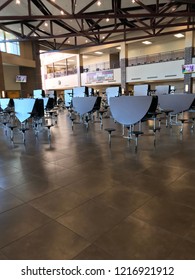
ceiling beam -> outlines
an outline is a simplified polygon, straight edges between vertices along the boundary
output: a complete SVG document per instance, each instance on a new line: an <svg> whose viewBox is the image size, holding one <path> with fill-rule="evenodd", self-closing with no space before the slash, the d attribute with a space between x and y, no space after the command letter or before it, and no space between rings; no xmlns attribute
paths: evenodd
<svg viewBox="0 0 195 280"><path fill-rule="evenodd" d="M78 19L103 19L110 18L108 19L119 18L147 18L145 17L150 18L157 17L155 18L166 17L174 17L172 16L178 17L182 17L182 18L191 16L191 17L195 16L195 11L191 11L189 12L185 11L179 11L174 13L168 12L163 13L159 12L155 12L152 14L146 13L142 13L134 14L136 13L129 14L120 14L114 15L116 14L104 14L104 13L97 15L87 14L67 15L42 15L22 16L0 16L0 21L4 21L25 20L57 20Z"/></svg>
<svg viewBox="0 0 195 280"><path fill-rule="evenodd" d="M2 10L10 4L13 0L7 0L5 3L0 6L0 12Z"/></svg>

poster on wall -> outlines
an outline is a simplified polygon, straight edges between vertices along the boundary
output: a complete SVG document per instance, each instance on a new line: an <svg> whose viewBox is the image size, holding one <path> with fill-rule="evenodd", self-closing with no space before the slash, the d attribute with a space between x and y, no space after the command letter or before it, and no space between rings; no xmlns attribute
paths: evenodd
<svg viewBox="0 0 195 280"><path fill-rule="evenodd" d="M87 83L102 83L106 81L113 81L114 79L114 71L112 70L102 70L104 71L100 71L92 73L87 73Z"/></svg>
<svg viewBox="0 0 195 280"><path fill-rule="evenodd" d="M182 65L182 73L185 74L194 73L195 71L195 64L188 64L186 65Z"/></svg>

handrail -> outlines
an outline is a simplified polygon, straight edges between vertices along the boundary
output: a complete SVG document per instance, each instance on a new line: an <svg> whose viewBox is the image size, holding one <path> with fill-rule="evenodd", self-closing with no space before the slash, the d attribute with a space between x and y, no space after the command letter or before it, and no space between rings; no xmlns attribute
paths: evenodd
<svg viewBox="0 0 195 280"><path fill-rule="evenodd" d="M179 60L184 59L184 50L182 49L180 50L171 51L167 52L157 53L149 55L139 56L131 58L128 59L128 66L132 66L148 64L155 63L170 61Z"/></svg>

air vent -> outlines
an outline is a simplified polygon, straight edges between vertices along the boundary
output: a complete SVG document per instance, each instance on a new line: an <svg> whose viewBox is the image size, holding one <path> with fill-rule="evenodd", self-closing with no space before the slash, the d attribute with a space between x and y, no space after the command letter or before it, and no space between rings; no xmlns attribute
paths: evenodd
<svg viewBox="0 0 195 280"><path fill-rule="evenodd" d="M154 79L159 77L157 76L150 76L152 77L147 77L147 79Z"/></svg>
<svg viewBox="0 0 195 280"><path fill-rule="evenodd" d="M141 78L133 78L130 80L141 80Z"/></svg>
<svg viewBox="0 0 195 280"><path fill-rule="evenodd" d="M165 75L165 77L176 77L178 75Z"/></svg>

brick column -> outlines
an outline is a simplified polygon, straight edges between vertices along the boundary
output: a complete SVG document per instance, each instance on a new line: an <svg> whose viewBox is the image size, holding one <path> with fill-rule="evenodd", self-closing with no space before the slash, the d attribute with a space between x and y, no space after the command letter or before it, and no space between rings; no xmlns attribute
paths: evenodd
<svg viewBox="0 0 195 280"><path fill-rule="evenodd" d="M2 91L5 91L4 74L3 67L2 58L2 54L0 50L0 97L2 97Z"/></svg>
<svg viewBox="0 0 195 280"><path fill-rule="evenodd" d="M42 88L41 71L41 64L39 50L39 46L37 42L33 42L32 44L33 58L35 61L35 66L36 64L35 71L35 75L36 79L34 80L36 80L35 87L36 89L40 89Z"/></svg>
<svg viewBox="0 0 195 280"><path fill-rule="evenodd" d="M83 55L79 54L78 56L77 54L77 72L78 82L78 86L82 86L81 77L81 73L83 73Z"/></svg>
<svg viewBox="0 0 195 280"><path fill-rule="evenodd" d="M122 93L128 94L128 87L126 81L126 68L128 65L128 50L127 46L124 41L123 43L121 43L120 61L121 75L121 83Z"/></svg>
<svg viewBox="0 0 195 280"><path fill-rule="evenodd" d="M186 32L185 45L184 60L184 64L190 64L192 63L193 51L193 32L189 31L191 32ZM184 74L184 92L188 93L192 93L192 74Z"/></svg>

